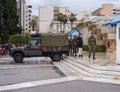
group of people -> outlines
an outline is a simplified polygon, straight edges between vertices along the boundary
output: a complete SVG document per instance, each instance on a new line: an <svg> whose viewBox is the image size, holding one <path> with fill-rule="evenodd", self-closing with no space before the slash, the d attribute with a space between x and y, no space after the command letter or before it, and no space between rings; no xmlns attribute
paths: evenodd
<svg viewBox="0 0 120 92"><path fill-rule="evenodd" d="M0 55L5 55L9 53L10 49L12 46L8 44L0 44Z"/></svg>
<svg viewBox="0 0 120 92"><path fill-rule="evenodd" d="M83 56L82 52L83 46L83 40L80 34L79 33L77 37L73 36L70 36L69 41L69 45L70 51L69 51L71 56L77 56L82 58ZM93 32L91 32L91 35L88 39L88 43L89 53L88 57L91 58L91 54L93 51L93 59L95 59L95 51L97 43L96 44L96 39Z"/></svg>
<svg viewBox="0 0 120 92"><path fill-rule="evenodd" d="M12 47L17 47L21 45L17 44L18 45L11 44L0 44L0 55L5 55L9 54L10 50Z"/></svg>
<svg viewBox="0 0 120 92"><path fill-rule="evenodd" d="M81 37L79 33L77 37L71 36L70 35L69 41L70 55L73 56L78 56L82 58L83 57L82 53L83 41L82 37Z"/></svg>

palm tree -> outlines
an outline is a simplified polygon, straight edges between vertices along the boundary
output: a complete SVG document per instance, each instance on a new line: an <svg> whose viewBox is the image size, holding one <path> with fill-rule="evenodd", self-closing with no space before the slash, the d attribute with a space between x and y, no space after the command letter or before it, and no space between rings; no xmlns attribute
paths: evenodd
<svg viewBox="0 0 120 92"><path fill-rule="evenodd" d="M63 33L65 30L65 24L67 23L68 19L66 15L63 15L62 19L63 25Z"/></svg>
<svg viewBox="0 0 120 92"><path fill-rule="evenodd" d="M77 20L76 15L72 13L71 14L69 17L69 21L71 22L71 29L72 31L73 22Z"/></svg>
<svg viewBox="0 0 120 92"><path fill-rule="evenodd" d="M58 15L58 20L60 23L60 29L62 32L62 25L63 19L63 15L64 14L60 13Z"/></svg>
<svg viewBox="0 0 120 92"><path fill-rule="evenodd" d="M33 31L34 31L36 26L37 26L37 23L35 19L32 19L31 23L30 21L30 26L31 26Z"/></svg>

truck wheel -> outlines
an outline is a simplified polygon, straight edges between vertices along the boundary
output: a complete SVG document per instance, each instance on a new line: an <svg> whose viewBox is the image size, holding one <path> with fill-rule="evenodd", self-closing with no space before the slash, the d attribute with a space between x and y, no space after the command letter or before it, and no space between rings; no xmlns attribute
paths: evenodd
<svg viewBox="0 0 120 92"><path fill-rule="evenodd" d="M15 63L22 63L23 59L23 55L20 53L16 53L13 58L14 58Z"/></svg>
<svg viewBox="0 0 120 92"><path fill-rule="evenodd" d="M61 57L62 56L58 53L56 53L52 55L51 58L53 61L60 61Z"/></svg>

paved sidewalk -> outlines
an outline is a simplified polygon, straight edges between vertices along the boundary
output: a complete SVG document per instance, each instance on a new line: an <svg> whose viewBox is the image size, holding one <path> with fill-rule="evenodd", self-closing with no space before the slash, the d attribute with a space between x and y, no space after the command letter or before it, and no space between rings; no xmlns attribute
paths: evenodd
<svg viewBox="0 0 120 92"><path fill-rule="evenodd" d="M84 70L88 72L93 74L94 73L98 73L99 72L101 74L113 76L116 76L114 77L120 80L120 65L116 65L115 62L111 62L107 56L106 57L105 53L96 53L96 59L94 60L91 58L89 59L87 54L85 54L83 58L77 57L69 57L66 59L64 60Z"/></svg>
<svg viewBox="0 0 120 92"><path fill-rule="evenodd" d="M77 57L72 57L75 58L80 59L80 60L85 62L83 63L86 63L90 65L103 66L120 66L120 65L116 65L116 62L115 64L116 61L112 62L114 61L110 61L109 57L107 56L105 52L97 52L96 55L96 59L93 60L93 58L92 54L90 60L88 57L88 52L83 52L83 58Z"/></svg>

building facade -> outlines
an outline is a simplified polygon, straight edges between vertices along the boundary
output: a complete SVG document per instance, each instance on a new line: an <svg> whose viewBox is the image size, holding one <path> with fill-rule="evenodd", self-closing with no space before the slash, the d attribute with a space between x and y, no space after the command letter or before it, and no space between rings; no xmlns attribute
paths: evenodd
<svg viewBox="0 0 120 92"><path fill-rule="evenodd" d="M60 24L57 20L58 14L61 13L67 15L69 14L69 11L67 7L54 7L47 6L43 7L40 7L39 10L39 29L40 33L56 32L60 31L58 28L58 27Z"/></svg>
<svg viewBox="0 0 120 92"><path fill-rule="evenodd" d="M93 12L92 13L93 16L109 16L120 15L120 8L118 8L113 4L104 4L103 3L102 8L99 8Z"/></svg>
<svg viewBox="0 0 120 92"><path fill-rule="evenodd" d="M32 6L28 5L26 5L26 1L24 0L18 0L17 3L17 13L19 17L19 25L22 29L22 32L23 36L26 32L30 32L32 29L31 25L30 27L30 22L32 18Z"/></svg>
<svg viewBox="0 0 120 92"><path fill-rule="evenodd" d="M25 11L25 15L24 18L25 16L24 27L25 32L29 32L32 31L32 27L31 27L30 23L32 20L32 6L28 5L29 6L26 5Z"/></svg>
<svg viewBox="0 0 120 92"><path fill-rule="evenodd" d="M113 16L113 12L114 6L113 4L104 4L101 6L103 7L96 10L93 12L92 11L92 15L97 16Z"/></svg>

